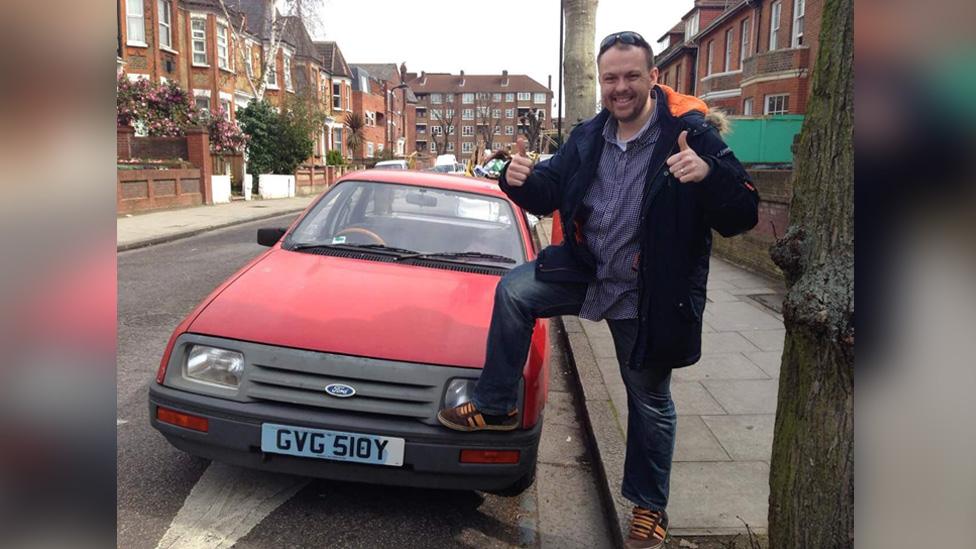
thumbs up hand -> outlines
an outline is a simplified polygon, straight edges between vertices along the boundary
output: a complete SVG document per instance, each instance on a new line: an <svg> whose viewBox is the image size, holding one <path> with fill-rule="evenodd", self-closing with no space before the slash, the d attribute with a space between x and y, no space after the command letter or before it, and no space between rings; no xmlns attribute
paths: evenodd
<svg viewBox="0 0 976 549"><path fill-rule="evenodd" d="M524 184L532 169L532 162L528 157L526 153L526 142L524 137L519 136L516 142L516 153L512 158L505 174L505 178L508 184L514 187L519 187Z"/></svg>
<svg viewBox="0 0 976 549"><path fill-rule="evenodd" d="M695 151L688 146L687 139L687 130L680 132L678 139L679 152L671 156L667 159L667 163L673 175L682 183L699 182L706 178L710 170L709 164L699 157Z"/></svg>

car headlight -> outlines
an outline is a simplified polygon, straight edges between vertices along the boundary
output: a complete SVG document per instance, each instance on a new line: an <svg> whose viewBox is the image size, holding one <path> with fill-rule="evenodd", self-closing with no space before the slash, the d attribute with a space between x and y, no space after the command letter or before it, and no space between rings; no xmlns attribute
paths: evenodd
<svg viewBox="0 0 976 549"><path fill-rule="evenodd" d="M459 378L455 378L448 383L444 399L444 408L450 408L455 407L470 401L473 395L476 379Z"/></svg>
<svg viewBox="0 0 976 549"><path fill-rule="evenodd" d="M203 345L194 345L188 354L184 370L184 376L189 379L234 388L238 387L244 370L244 358L242 353Z"/></svg>

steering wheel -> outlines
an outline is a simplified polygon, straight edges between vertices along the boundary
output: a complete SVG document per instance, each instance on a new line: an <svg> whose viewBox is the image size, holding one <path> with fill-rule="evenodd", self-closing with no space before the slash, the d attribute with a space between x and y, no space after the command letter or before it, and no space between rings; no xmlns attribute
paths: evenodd
<svg viewBox="0 0 976 549"><path fill-rule="evenodd" d="M343 236L349 234L356 234L364 236L375 243L382 245L386 245L386 242L376 233L367 229L359 227L348 227L337 232L334 236L335 237Z"/></svg>

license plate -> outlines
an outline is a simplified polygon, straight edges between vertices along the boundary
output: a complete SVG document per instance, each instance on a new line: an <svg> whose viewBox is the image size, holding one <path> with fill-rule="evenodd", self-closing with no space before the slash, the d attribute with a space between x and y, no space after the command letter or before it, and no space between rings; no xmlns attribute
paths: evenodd
<svg viewBox="0 0 976 549"><path fill-rule="evenodd" d="M261 449L265 452L323 459L393 466L402 466L405 440L401 438L384 437L366 434L335 431L265 423L262 427Z"/></svg>

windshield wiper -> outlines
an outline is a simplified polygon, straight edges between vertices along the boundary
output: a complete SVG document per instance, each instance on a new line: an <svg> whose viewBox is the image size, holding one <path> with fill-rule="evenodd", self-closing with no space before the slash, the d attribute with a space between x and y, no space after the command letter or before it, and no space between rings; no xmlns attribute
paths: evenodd
<svg viewBox="0 0 976 549"><path fill-rule="evenodd" d="M289 250L294 251L318 248L350 250L367 250L388 255L394 255L398 257L405 257L411 255L418 255L417 251L402 248L392 247L381 244L374 243L366 244L352 244L328 243L323 242L319 243L299 243L292 246Z"/></svg>
<svg viewBox="0 0 976 549"><path fill-rule="evenodd" d="M411 259L481 259L495 262L512 264L516 263L516 260L506 256L495 254L473 251L466 252L438 252L417 254L400 257L400 260Z"/></svg>

